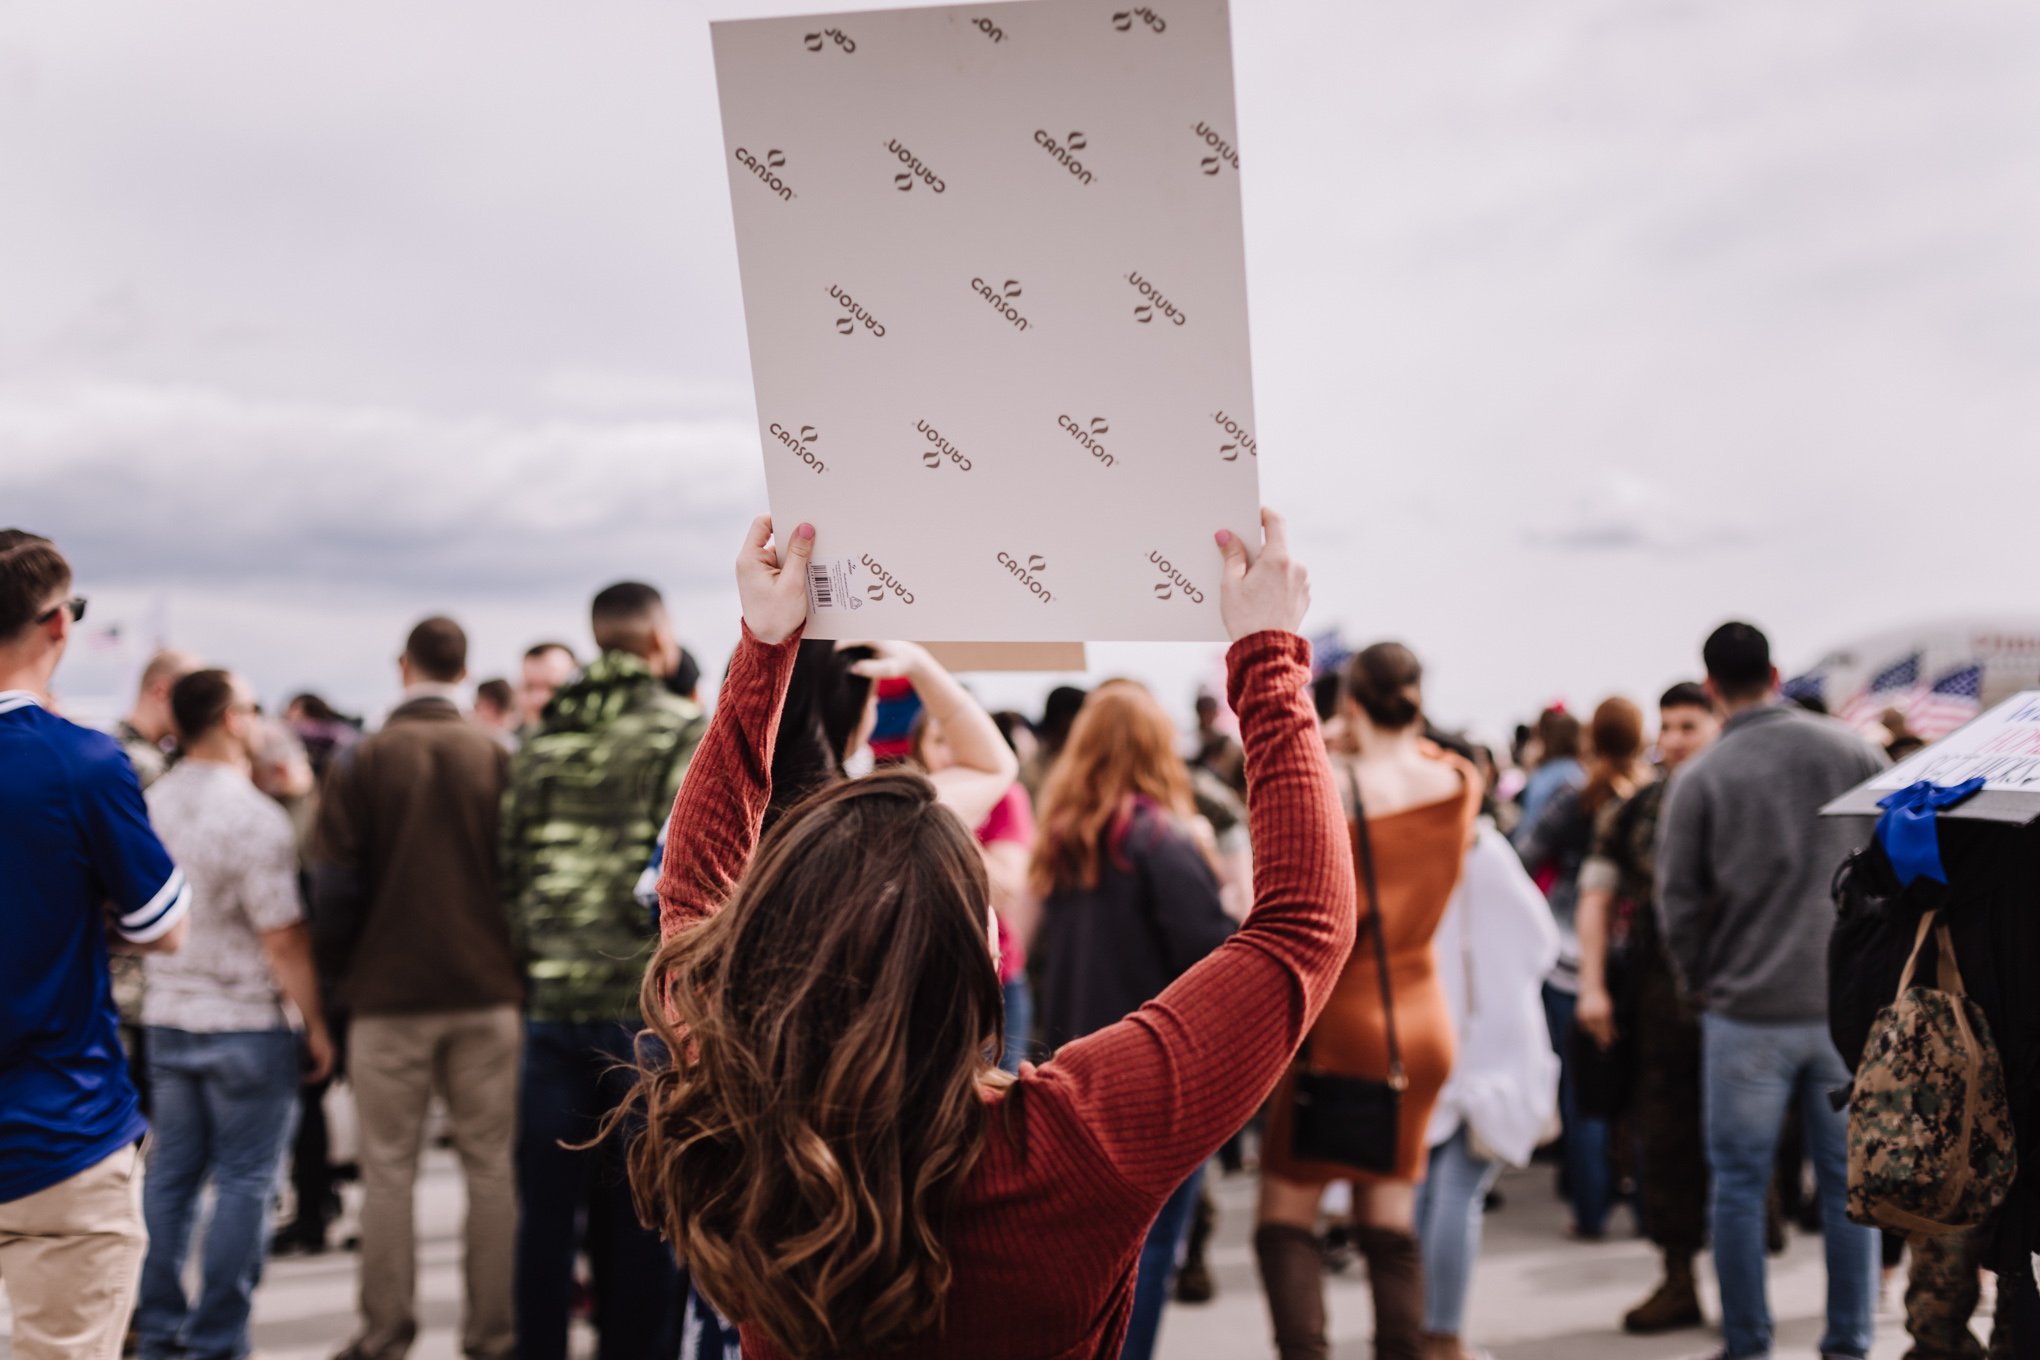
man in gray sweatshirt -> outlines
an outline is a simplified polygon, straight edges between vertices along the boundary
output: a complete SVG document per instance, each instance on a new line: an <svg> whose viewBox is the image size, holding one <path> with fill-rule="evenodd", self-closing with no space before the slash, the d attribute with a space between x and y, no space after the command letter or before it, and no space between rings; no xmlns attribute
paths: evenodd
<svg viewBox="0 0 2040 1360"><path fill-rule="evenodd" d="M1767 638L1748 623L1728 623L1711 635L1703 649L1710 690L1728 717L1721 739L1671 783L1660 828L1657 907L1667 950L1684 985L1703 1008L1704 1133L1712 1179L1710 1222L1723 1310L1724 1360L1771 1355L1772 1328L1765 1283L1765 1199L1781 1125L1796 1100L1815 1170L1823 1219L1828 1287L1823 1356L1865 1358L1871 1345L1878 1255L1876 1233L1846 1219L1846 1125L1827 1097L1850 1079L1826 1027L1826 944L1834 917L1829 890L1832 873L1865 836L1852 820L1820 819L1818 808L1886 765L1881 752L1843 726L1781 702Z"/></svg>

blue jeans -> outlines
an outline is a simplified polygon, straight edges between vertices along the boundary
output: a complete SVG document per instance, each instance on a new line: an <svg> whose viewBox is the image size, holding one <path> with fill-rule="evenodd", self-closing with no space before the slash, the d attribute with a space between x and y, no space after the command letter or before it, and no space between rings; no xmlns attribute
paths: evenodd
<svg viewBox="0 0 2040 1360"><path fill-rule="evenodd" d="M1025 974L1021 972L1003 986L1004 1012L1004 1049L998 1066L1006 1072L1017 1073L1021 1061L1027 1058L1034 1011L1031 989Z"/></svg>
<svg viewBox="0 0 2040 1360"><path fill-rule="evenodd" d="M252 1296L262 1271L281 1161L294 1125L301 1072L297 1039L289 1029L206 1034L152 1026L147 1033L154 1138L142 1195L150 1243L142 1272L136 1326L143 1360L182 1356L197 1360L238 1360L249 1352L247 1328ZM209 1179L215 1190L214 1208L204 1235L201 1287L195 1304L184 1294L183 1275L201 1192Z"/></svg>
<svg viewBox="0 0 2040 1360"><path fill-rule="evenodd" d="M1431 1149L1427 1177L1417 1191L1416 1218L1426 1290L1425 1332L1443 1336L1460 1336L1472 1270L1480 1251L1485 1199L1501 1169L1497 1161L1476 1159L1471 1152L1469 1130L1463 1123L1451 1138Z"/></svg>
<svg viewBox="0 0 2040 1360"><path fill-rule="evenodd" d="M1610 1126L1606 1120L1581 1115L1571 1051L1578 997L1546 983L1543 988L1543 998L1552 1045L1561 1063L1560 1085L1561 1145L1566 1186L1577 1233L1594 1238L1605 1232L1612 1196L1612 1177L1610 1167Z"/></svg>
<svg viewBox="0 0 2040 1360"><path fill-rule="evenodd" d="M1140 1254L1134 1300L1128 1329L1120 1354L1120 1360L1150 1360L1158 1338L1160 1318L1179 1266L1204 1175L1201 1165L1164 1203L1146 1237Z"/></svg>
<svg viewBox="0 0 2040 1360"><path fill-rule="evenodd" d="M636 1028L619 1022L528 1022L524 1049L517 1170L520 1211L516 1250L515 1289L521 1360L565 1360L576 1251L584 1239L592 1267L599 1360L671 1360L679 1348L684 1287L672 1250L637 1221L626 1172L624 1130L583 1152L569 1146L593 1138L603 1115L622 1102L636 1078L624 1065L632 1062Z"/></svg>
<svg viewBox="0 0 2040 1360"><path fill-rule="evenodd" d="M1793 1100L1799 1101L1806 1149L1814 1168L1822 1214L1827 1273L1827 1327L1819 1348L1830 1355L1866 1357L1872 1341L1879 1247L1876 1231L1850 1222L1846 1214L1846 1118L1831 1107L1826 1095L1850 1080L1824 1022L1752 1023L1708 1013L1702 1018L1704 1129L1712 1181L1710 1214L1727 1356L1732 1358L1769 1355L1773 1327L1766 1294L1766 1198L1781 1128Z"/></svg>

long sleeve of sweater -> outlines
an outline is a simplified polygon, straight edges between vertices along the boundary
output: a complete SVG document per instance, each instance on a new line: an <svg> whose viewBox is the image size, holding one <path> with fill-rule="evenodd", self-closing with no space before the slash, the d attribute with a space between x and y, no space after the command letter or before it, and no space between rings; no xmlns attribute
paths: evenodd
<svg viewBox="0 0 2040 1360"><path fill-rule="evenodd" d="M1684 991L1698 995L1709 985L1705 965L1717 915L1714 888L1709 875L1711 824L1710 791L1694 779L1677 779L1668 789L1657 836L1655 909L1667 955Z"/></svg>
<svg viewBox="0 0 2040 1360"><path fill-rule="evenodd" d="M746 626L721 689L717 709L689 764L670 816L659 888L662 936L670 937L720 910L744 870L757 843L771 795L771 769L780 715L798 651L799 632L775 646L757 641Z"/></svg>
<svg viewBox="0 0 2040 1360"><path fill-rule="evenodd" d="M1256 895L1252 913L1238 932L1134 1015L1065 1047L1023 1082L1091 1143L1104 1163L1138 1197L1158 1203L1250 1117L1271 1091L1327 1000L1354 944L1357 916L1354 868L1332 775L1310 702L1309 643L1291 633L1263 632L1238 641L1228 655L1230 701L1240 718L1247 765Z"/></svg>

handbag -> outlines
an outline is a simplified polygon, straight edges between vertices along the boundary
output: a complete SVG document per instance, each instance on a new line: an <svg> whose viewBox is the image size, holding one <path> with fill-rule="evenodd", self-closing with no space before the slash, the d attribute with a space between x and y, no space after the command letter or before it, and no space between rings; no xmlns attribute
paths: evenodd
<svg viewBox="0 0 2040 1360"><path fill-rule="evenodd" d="M1348 776L1354 810L1354 840L1356 859L1367 899L1369 932L1378 967L1384 1010L1389 1065L1386 1081L1322 1071L1311 1067L1308 1035L1300 1047L1293 1093L1291 1152L1298 1160L1332 1162L1377 1175L1393 1176L1399 1168L1399 1135L1402 1098L1407 1085L1395 1024L1392 990L1371 843L1356 776L1349 769Z"/></svg>

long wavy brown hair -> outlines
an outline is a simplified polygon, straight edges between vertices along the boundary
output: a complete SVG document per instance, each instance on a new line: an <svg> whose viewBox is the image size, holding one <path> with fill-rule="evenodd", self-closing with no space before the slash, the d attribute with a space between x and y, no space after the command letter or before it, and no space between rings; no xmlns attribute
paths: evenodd
<svg viewBox="0 0 2040 1360"><path fill-rule="evenodd" d="M1196 808L1186 764L1176 750L1176 731L1157 700L1137 682L1116 679L1101 685L1088 696L1043 790L1036 848L1030 869L1030 890L1043 899L1058 890L1097 887L1103 858L1125 830L1139 801L1148 800L1182 821L1195 816Z"/></svg>
<svg viewBox="0 0 2040 1360"><path fill-rule="evenodd" d="M940 1324L953 1270L945 1243L945 1223L984 1143L987 1089L1004 1081L987 1056L1000 1050L1003 1002L988 939L988 885L975 842L923 775L896 770L830 786L788 811L762 845L723 910L663 942L641 989L643 1015L671 1058L641 1062L637 1087L610 1127L635 1128L628 1164L639 1215L670 1241L704 1296L735 1321L758 1328L786 1353L799 1358L888 1350Z"/></svg>

